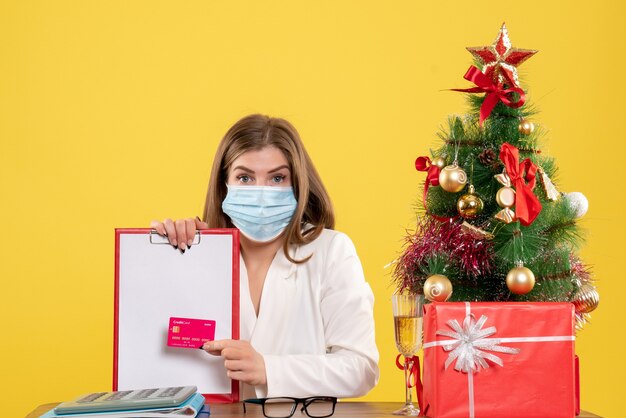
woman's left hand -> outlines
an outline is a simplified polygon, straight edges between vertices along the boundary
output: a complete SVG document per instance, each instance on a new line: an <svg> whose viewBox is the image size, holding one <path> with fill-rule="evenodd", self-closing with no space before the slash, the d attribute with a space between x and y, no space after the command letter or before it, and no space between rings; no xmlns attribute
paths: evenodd
<svg viewBox="0 0 626 418"><path fill-rule="evenodd" d="M262 355L255 350L248 341L238 340L217 340L205 343L202 348L210 354L214 355L221 356L225 359L224 363L227 370L227 376L232 379L244 382L254 386L267 384L265 363Z"/></svg>

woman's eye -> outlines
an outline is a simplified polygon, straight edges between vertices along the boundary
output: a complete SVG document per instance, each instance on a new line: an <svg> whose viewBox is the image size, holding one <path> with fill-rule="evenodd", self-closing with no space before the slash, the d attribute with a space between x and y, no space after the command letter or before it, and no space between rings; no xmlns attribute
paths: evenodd
<svg viewBox="0 0 626 418"><path fill-rule="evenodd" d="M239 181L239 182L243 183L247 183L251 181L251 178L249 176L245 175L241 175L237 177Z"/></svg>
<svg viewBox="0 0 626 418"><path fill-rule="evenodd" d="M284 181L285 177L286 176L278 175L276 176L274 176L272 180L273 180L274 183L282 183Z"/></svg>

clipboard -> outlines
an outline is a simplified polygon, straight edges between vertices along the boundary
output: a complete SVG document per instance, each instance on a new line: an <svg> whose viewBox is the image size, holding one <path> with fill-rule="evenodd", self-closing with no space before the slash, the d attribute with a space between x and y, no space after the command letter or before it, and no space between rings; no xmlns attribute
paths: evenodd
<svg viewBox="0 0 626 418"><path fill-rule="evenodd" d="M217 229L201 230L196 233L192 246L184 254L172 247L166 238L147 228L115 230L115 273L113 391L142 388L196 385L208 402L237 402L239 398L239 383L227 377L223 359L200 350L167 346L167 335L170 316L216 320L215 339L239 339L239 231L235 229Z"/></svg>

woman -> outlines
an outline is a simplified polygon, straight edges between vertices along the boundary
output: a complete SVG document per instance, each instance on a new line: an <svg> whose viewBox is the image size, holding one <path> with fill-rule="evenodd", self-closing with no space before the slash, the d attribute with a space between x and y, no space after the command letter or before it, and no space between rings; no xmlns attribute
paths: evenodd
<svg viewBox="0 0 626 418"><path fill-rule="evenodd" d="M229 377L243 382L243 398L284 396L303 397L322 395L345 397L362 396L374 387L378 379L378 352L374 340L373 297L371 289L364 279L362 268L353 245L347 236L334 230L334 216L329 197L294 127L286 120L251 114L238 121L226 134L219 146L214 161L206 199L203 219L153 221L152 226L182 252L190 248L196 229L234 227L241 231L240 281L241 285L240 340L219 340L206 343L202 348L211 354L222 356Z"/></svg>

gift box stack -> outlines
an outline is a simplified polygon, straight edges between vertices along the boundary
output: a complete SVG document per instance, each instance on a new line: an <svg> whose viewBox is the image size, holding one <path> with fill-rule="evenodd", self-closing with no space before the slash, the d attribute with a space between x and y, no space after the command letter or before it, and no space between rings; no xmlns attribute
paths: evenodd
<svg viewBox="0 0 626 418"><path fill-rule="evenodd" d="M532 118L535 112L518 77L517 68L538 51L513 47L504 23L492 45L467 48L476 61L463 76L470 86L450 90L467 94L470 110L465 116L451 116L439 134L440 146L415 161L416 170L425 174L417 225L406 237L406 245L395 263L393 278L398 293L423 294L427 300L424 316L424 381L422 413L432 417L574 417L578 408L577 380L574 340L599 302L599 296L588 268L577 254L581 244L581 232L578 222L588 211L588 200L579 192L563 193L553 179L557 169L555 160L540 149L547 132Z"/></svg>

